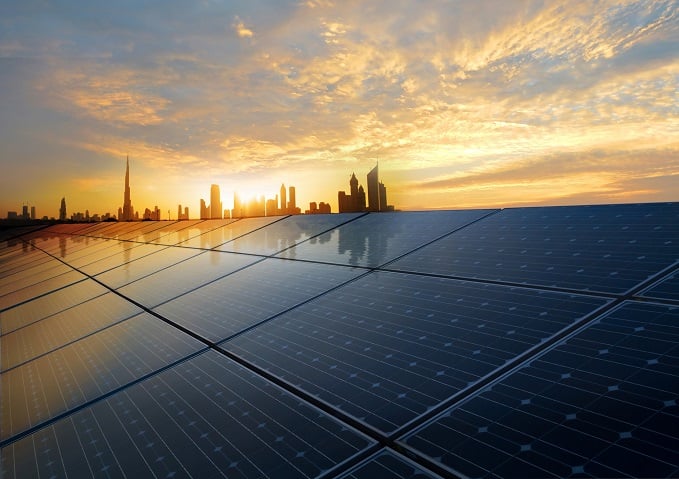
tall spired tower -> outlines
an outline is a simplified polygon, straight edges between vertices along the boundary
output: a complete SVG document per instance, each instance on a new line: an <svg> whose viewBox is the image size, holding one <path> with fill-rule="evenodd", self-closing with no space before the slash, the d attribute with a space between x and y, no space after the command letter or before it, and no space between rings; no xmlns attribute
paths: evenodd
<svg viewBox="0 0 679 479"><path fill-rule="evenodd" d="M131 198L129 182L129 154L127 157L126 171L125 178L125 184L124 199L122 211L122 216L119 220L126 221L132 221L134 218L134 212L133 207L131 203Z"/></svg>

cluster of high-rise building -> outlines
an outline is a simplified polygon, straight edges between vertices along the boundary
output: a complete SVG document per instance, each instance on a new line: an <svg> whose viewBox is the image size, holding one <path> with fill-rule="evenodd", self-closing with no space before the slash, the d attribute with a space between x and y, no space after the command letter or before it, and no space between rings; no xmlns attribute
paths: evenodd
<svg viewBox="0 0 679 479"><path fill-rule="evenodd" d="M210 190L210 204L203 199L200 200L200 219L213 219L302 214L301 208L296 204L296 188L292 186L286 188L285 183L281 185L279 193L275 198L265 199L264 195L243 201L238 192L234 192L233 209L223 209L219 185L212 184ZM349 182L350 189L348 194L344 191L338 191L338 208L340 213L349 212L372 212L393 211L395 207L387 204L386 186L379 180L378 164L367 175L367 194L353 172ZM99 221L116 220L120 221L161 220L161 212L157 205L153 210L146 208L141 219L138 211L134 210L131 199L129 155L126 159L125 181L123 203L118 209L117 218L107 213L101 216L97 214L90 216L89 211L75 213L68 217L65 198L61 199L58 220L63 221ZM7 218L11 220L36 220L36 209L24 204L21 215L14 211L9 211ZM312 201L304 214L331 214L331 204L322 201L318 203ZM179 204L177 211L177 220L189 220L189 208Z"/></svg>
<svg viewBox="0 0 679 479"><path fill-rule="evenodd" d="M393 205L388 205L385 185L379 181L378 170L379 165L376 165L367 175L367 184L368 188L367 201L365 191L353 172L350 178L350 193L348 194L344 191L338 191L338 208L340 213L349 212L360 212L369 211L373 212L394 211Z"/></svg>
<svg viewBox="0 0 679 479"><path fill-rule="evenodd" d="M22 204L22 211L20 215L17 211L7 211L7 220L22 220L26 221L31 220L37 220L36 213L36 207L31 205L29 214L29 204Z"/></svg>

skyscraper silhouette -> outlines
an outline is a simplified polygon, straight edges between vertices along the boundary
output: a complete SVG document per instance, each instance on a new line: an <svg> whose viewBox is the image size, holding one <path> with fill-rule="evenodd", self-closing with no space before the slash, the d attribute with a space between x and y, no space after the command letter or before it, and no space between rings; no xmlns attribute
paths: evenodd
<svg viewBox="0 0 679 479"><path fill-rule="evenodd" d="M218 185L212 183L211 187L210 200L210 219L222 219L223 212L222 211L222 204L221 200L220 189Z"/></svg>
<svg viewBox="0 0 679 479"><path fill-rule="evenodd" d="M286 189L284 184L282 184L280 190L280 205L279 214L285 214L287 211L287 204Z"/></svg>
<svg viewBox="0 0 679 479"><path fill-rule="evenodd" d="M376 212L381 210L380 205L379 199L378 164L367 174L368 205L368 210L371 211Z"/></svg>
<svg viewBox="0 0 679 479"><path fill-rule="evenodd" d="M131 202L131 193L129 183L129 156L128 154L126 161L125 188L124 195L124 200L122 210L122 214L120 220L125 221L130 221L134 220L134 211Z"/></svg>
<svg viewBox="0 0 679 479"><path fill-rule="evenodd" d="M65 221L67 216L66 205L65 197L62 197L61 202L60 208L59 219L61 221Z"/></svg>

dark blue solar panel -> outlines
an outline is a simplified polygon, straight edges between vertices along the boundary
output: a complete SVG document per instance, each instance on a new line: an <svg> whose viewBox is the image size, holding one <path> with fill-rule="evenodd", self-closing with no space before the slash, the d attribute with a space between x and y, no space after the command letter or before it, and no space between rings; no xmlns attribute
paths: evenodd
<svg viewBox="0 0 679 479"><path fill-rule="evenodd" d="M604 299L402 274L373 273L293 310L225 343L223 347L315 396L382 431L391 432L515 358L604 304Z"/></svg>
<svg viewBox="0 0 679 479"><path fill-rule="evenodd" d="M675 272L647 289L642 295L644 297L679 301L679 272Z"/></svg>
<svg viewBox="0 0 679 479"><path fill-rule="evenodd" d="M174 328L169 328L158 319L144 313L98 332L1 374L0 378L1 404L0 440L5 440L55 416L109 392L203 348L203 344Z"/></svg>
<svg viewBox="0 0 679 479"><path fill-rule="evenodd" d="M0 336L0 344L1 370L4 371L72 342L140 312L139 308L111 293L104 295L85 302L67 310L9 333Z"/></svg>
<svg viewBox="0 0 679 479"><path fill-rule="evenodd" d="M452 408L430 424L406 438L406 444L462 475L468 476L563 477L574 475L584 477L678 477L679 470L679 307L628 302L582 331L459 406Z"/></svg>
<svg viewBox="0 0 679 479"><path fill-rule="evenodd" d="M193 257L131 283L119 289L120 293L139 302L145 306L151 308L226 275L261 260L261 258L247 255L239 255L215 251L205 251Z"/></svg>
<svg viewBox="0 0 679 479"><path fill-rule="evenodd" d="M300 262L277 259L268 259L256 264L167 303L155 309L160 314L212 341L218 341L226 338L356 277L364 271L352 268Z"/></svg>
<svg viewBox="0 0 679 479"><path fill-rule="evenodd" d="M491 210L471 210L467 211L449 211L369 214L281 253L281 257L372 267L376 267L477 219L489 214Z"/></svg>
<svg viewBox="0 0 679 479"><path fill-rule="evenodd" d="M624 293L677 261L679 256L679 203L659 204L509 209L487 218L405 257L388 266L393 269L465 277L615 293Z"/></svg>
<svg viewBox="0 0 679 479"><path fill-rule="evenodd" d="M340 479L435 479L440 477L432 472L422 468L405 457L388 450L383 450L359 465L345 474L337 477Z"/></svg>
<svg viewBox="0 0 679 479"><path fill-rule="evenodd" d="M88 280L68 286L22 304L0 312L0 333L5 334L65 310L109 291L92 280Z"/></svg>
<svg viewBox="0 0 679 479"><path fill-rule="evenodd" d="M214 352L208 352L137 384L6 447L1 450L3 472L21 471L23 477L67 476L71 477L108 476L162 477L297 478L314 477L348 460L371 445L372 441L307 404Z"/></svg>
<svg viewBox="0 0 679 479"><path fill-rule="evenodd" d="M324 215L300 216L290 216L266 227L240 237L217 248L222 251L226 251L265 255L272 255L319 234L332 229L361 215L359 214L340 214L332 215L322 214Z"/></svg>

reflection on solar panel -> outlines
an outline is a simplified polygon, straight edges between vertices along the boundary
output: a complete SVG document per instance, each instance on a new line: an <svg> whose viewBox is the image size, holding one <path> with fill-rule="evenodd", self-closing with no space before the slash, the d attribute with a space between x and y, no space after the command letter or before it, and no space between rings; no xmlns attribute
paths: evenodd
<svg viewBox="0 0 679 479"><path fill-rule="evenodd" d="M0 237L0 477L322 477L327 479L477 477L678 477L679 465L679 203L659 204L298 216L199 221L75 224L5 230Z"/></svg>

